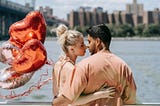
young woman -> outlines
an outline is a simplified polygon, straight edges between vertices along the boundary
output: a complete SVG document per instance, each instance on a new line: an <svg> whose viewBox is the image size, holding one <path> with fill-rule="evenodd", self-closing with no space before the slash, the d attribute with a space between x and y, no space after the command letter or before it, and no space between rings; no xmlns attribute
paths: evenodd
<svg viewBox="0 0 160 106"><path fill-rule="evenodd" d="M83 35L79 32L74 30L68 30L68 28L64 25L62 24L58 26L56 32L57 32L58 40L62 49L64 53L64 55L60 57L58 61L56 63L53 70L53 92L55 97L59 95L61 95L61 90L63 89L64 83L67 83L67 77L72 74L70 74L74 68L76 61L77 57L80 56L84 56L87 48L85 44L84 43ZM114 89L112 88L107 88L107 89L100 91L98 91L92 94L84 95L86 96L81 96L75 101L70 105L80 105L85 104L91 101L101 98L107 98L105 97L111 98L114 93Z"/></svg>

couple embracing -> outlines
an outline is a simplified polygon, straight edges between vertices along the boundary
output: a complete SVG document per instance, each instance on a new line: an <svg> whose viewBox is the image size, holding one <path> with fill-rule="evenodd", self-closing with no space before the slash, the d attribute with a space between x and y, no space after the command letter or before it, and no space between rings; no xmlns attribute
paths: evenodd
<svg viewBox="0 0 160 106"><path fill-rule="evenodd" d="M54 106L75 106L79 105L84 106L121 106L124 104L136 104L136 86L131 69L129 67L122 59L114 54L110 51L111 35L109 28L106 25L102 24L90 27L86 30L88 38L88 45L86 46L84 43L83 35L79 32L74 30L70 30L64 25L59 25L57 28L57 32L58 40L64 53L59 59L56 63L53 70L53 88L54 98L52 104ZM77 56L84 56L85 52L88 47L91 54L92 55L82 60L78 63L76 63Z"/></svg>

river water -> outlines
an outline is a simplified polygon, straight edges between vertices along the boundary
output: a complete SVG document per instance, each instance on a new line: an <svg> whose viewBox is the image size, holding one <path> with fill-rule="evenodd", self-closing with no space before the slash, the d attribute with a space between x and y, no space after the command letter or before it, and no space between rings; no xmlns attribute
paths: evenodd
<svg viewBox="0 0 160 106"><path fill-rule="evenodd" d="M160 41L146 40L113 40L111 43L111 51L116 54L124 60L125 60L132 70L133 72L133 76L134 76L137 87L137 102L140 103L151 103L160 102L160 73ZM51 102L53 97L52 90L52 85L51 80L50 82L41 87L40 89L32 91L29 95L13 99L4 99L0 98L0 102L8 101L17 102ZM41 68L41 70L36 71L32 78L28 83L21 87L13 90L16 94L20 94L24 92L30 88L31 86L36 85L39 80L41 75L48 72L48 76L44 76L42 80L44 80L50 78L52 73L52 66L46 65L45 66ZM56 41L54 40L47 40L44 45L45 45L48 55L49 60L57 61L58 57L62 54L60 47ZM5 90L0 88L0 95L9 95L11 91L12 90ZM77 62L89 55L88 50L86 54L84 57L78 58ZM1 69L7 66L8 65L0 63L0 67Z"/></svg>

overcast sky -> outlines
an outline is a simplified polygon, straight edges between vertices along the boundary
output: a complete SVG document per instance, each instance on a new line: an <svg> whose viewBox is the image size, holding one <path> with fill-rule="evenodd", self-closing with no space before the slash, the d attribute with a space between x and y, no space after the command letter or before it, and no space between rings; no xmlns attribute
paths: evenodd
<svg viewBox="0 0 160 106"><path fill-rule="evenodd" d="M126 6L126 4L131 4L133 0L36 0L35 7L37 10L39 7L40 6L44 6L42 7L49 6L51 8L53 8L53 15L56 16L61 19L66 19L67 15L67 13L68 13L72 10L76 10L81 6L89 6L93 8L98 6L103 8L105 12L106 10L110 13L114 11L115 10L125 10ZM144 5L144 10L153 10L155 8L160 8L160 0L137 0L138 3L141 4L143 3ZM27 3L31 3L31 0L9 0L11 1L25 5L24 4L27 2Z"/></svg>

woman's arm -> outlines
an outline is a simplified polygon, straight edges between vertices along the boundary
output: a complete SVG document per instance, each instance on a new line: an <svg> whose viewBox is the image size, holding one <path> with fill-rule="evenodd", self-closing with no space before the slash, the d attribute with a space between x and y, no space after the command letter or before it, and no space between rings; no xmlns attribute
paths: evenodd
<svg viewBox="0 0 160 106"><path fill-rule="evenodd" d="M115 88L113 87L108 87L110 88L103 89L92 94L89 94L84 96L80 96L77 100L72 103L71 105L82 105L90 102L101 98L113 98L113 96L115 93Z"/></svg>
<svg viewBox="0 0 160 106"><path fill-rule="evenodd" d="M54 97L58 95L59 91L58 93L58 89L56 79L54 71L54 70L53 68L52 75L52 81L53 93Z"/></svg>

